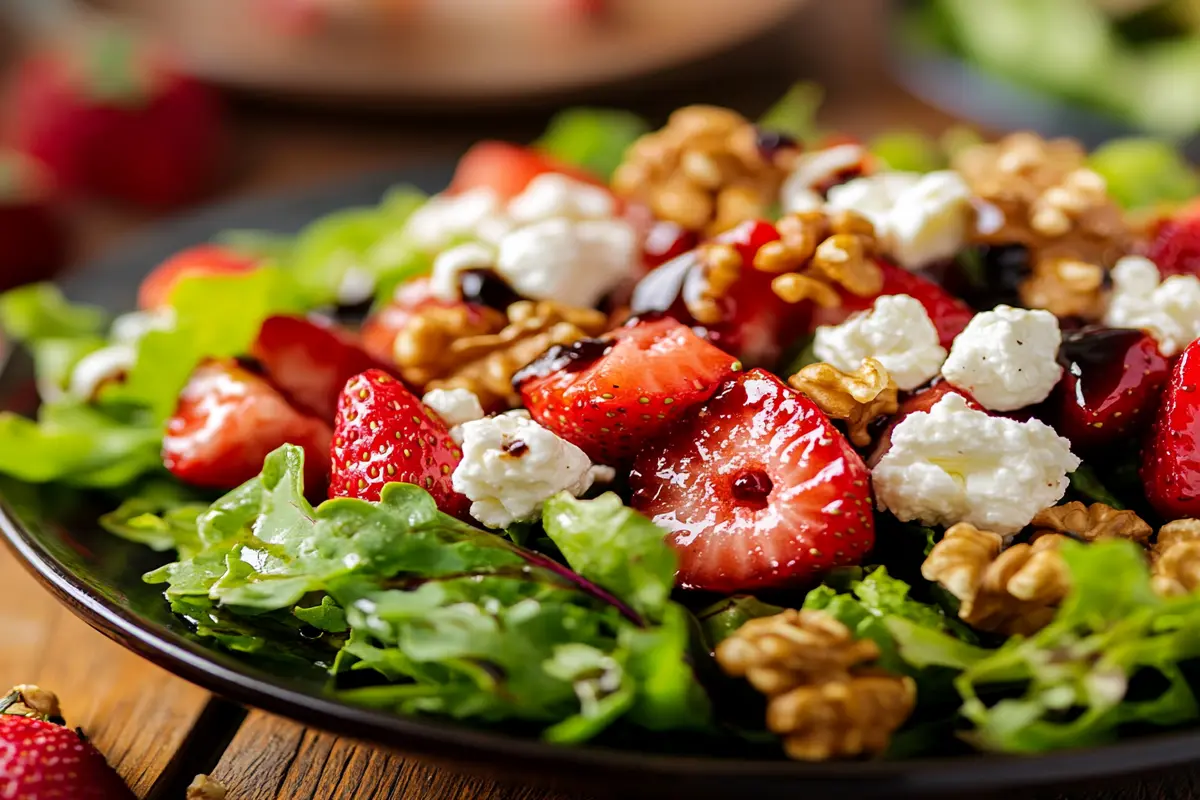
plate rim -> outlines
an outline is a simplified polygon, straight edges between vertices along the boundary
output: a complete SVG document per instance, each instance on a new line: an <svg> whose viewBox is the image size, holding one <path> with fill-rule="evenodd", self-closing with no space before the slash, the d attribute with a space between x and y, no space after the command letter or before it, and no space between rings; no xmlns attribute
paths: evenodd
<svg viewBox="0 0 1200 800"><path fill-rule="evenodd" d="M990 791L1059 784L1127 775L1200 761L1200 728L1164 732L1095 747L1032 755L983 754L888 761L801 763L779 760L720 758L655 754L602 747L556 745L430 718L414 718L353 705L266 679L265 672L249 664L237 670L212 659L210 648L181 636L92 591L87 582L51 553L0 493L0 537L29 573L75 614L101 633L156 665L218 695L313 726L418 756L455 762L460 768L485 768L510 774L537 774L554 782L577 786L593 779L637 793L668 787L678 791L684 782L699 796L725 796L729 791L753 789L759 797L790 796L798 788L832 794L851 790L859 797L905 794L920 797L983 789ZM321 184L307 189L212 205L150 227L147 232L111 250L73 276L92 277L177 236L220 227L225 214L267 209L286 212L308 200L318 205L378 191L397 182L430 183L420 179L439 172L425 169L379 171ZM18 368L19 359L5 359L0 352L0 375ZM555 774L570 774L570 778L555 780Z"/></svg>

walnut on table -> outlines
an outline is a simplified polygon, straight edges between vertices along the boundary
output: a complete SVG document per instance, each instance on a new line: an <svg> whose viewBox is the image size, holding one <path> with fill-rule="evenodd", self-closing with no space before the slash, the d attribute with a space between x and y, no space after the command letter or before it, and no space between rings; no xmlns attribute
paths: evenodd
<svg viewBox="0 0 1200 800"><path fill-rule="evenodd" d="M858 370L849 374L830 364L822 362L808 365L787 379L789 385L809 398L829 417L846 421L849 439L854 444L863 448L871 443L871 437L868 429L871 422L879 417L895 414L899 409L897 385L880 362L873 358L865 358Z"/></svg>
<svg viewBox="0 0 1200 800"><path fill-rule="evenodd" d="M815 761L880 753L886 748L892 734L906 721L915 706L916 692L913 680L870 666L880 655L878 647L871 640L855 640L848 628L822 611L788 609L779 614L749 621L716 648L716 661L729 676L744 677L768 698L766 727L782 737L786 754L793 759Z"/></svg>

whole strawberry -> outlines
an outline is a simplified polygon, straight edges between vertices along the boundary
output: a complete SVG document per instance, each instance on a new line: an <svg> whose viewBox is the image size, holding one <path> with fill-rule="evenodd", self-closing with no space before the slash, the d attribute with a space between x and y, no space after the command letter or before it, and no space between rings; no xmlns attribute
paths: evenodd
<svg viewBox="0 0 1200 800"><path fill-rule="evenodd" d="M212 187L225 150L221 106L214 91L178 72L124 31L108 29L94 34L68 51L46 51L28 58L18 69L11 99L7 137L12 145L44 162L65 188L157 208L178 206L196 200Z"/></svg>
<svg viewBox="0 0 1200 800"><path fill-rule="evenodd" d="M31 686L19 686L0 703L0 797L21 800L132 800L133 795L102 755L79 733L64 726L57 710L57 702L52 694Z"/></svg>
<svg viewBox="0 0 1200 800"><path fill-rule="evenodd" d="M51 180L42 168L29 158L12 151L0 150L0 291L28 282L46 279L61 267L66 259L67 233L56 206Z"/></svg>
<svg viewBox="0 0 1200 800"><path fill-rule="evenodd" d="M349 497L377 501L384 485L393 482L410 483L428 491L443 512L465 518L469 507L467 499L452 489L451 476L462 457L462 451L451 437L445 424L397 379L378 369L372 369L352 378L347 382L339 400L333 438L330 497Z"/></svg>

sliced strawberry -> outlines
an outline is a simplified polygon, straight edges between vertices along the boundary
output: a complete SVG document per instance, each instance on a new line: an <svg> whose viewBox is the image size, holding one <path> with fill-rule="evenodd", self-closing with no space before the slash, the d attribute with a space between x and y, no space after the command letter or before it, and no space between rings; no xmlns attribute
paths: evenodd
<svg viewBox="0 0 1200 800"><path fill-rule="evenodd" d="M1190 344L1175 363L1143 451L1141 473L1147 499L1158 513L1169 520L1200 516L1200 339Z"/></svg>
<svg viewBox="0 0 1200 800"><path fill-rule="evenodd" d="M928 411L947 394L957 394L965 398L969 407L976 410L984 410L968 393L939 378L931 385L907 397L900 405L896 414L892 416L883 430L869 456L868 465L874 466L890 446L892 432L898 424L911 414Z"/></svg>
<svg viewBox="0 0 1200 800"><path fill-rule="evenodd" d="M709 401L643 450L635 461L630 479L633 506L669 532L667 538L679 554L678 586L727 593L802 585L834 567L858 564L875 543L869 474L860 457L816 405L760 369L729 378Z"/></svg>
<svg viewBox="0 0 1200 800"><path fill-rule="evenodd" d="M1140 432L1152 417L1170 373L1170 362L1160 352L1153 338L1140 331L1092 327L1064 334L1061 353L1068 366L1057 389L1053 401L1058 413L1054 426L1059 434L1069 439L1076 450L1094 450Z"/></svg>
<svg viewBox="0 0 1200 800"><path fill-rule="evenodd" d="M1193 275L1200 276L1200 209L1193 205L1176 216L1162 220L1157 225L1146 254L1157 265L1162 276L1179 275Z"/></svg>
<svg viewBox="0 0 1200 800"><path fill-rule="evenodd" d="M842 304L835 308L817 308L814 313L813 325L835 325L842 322L853 313L870 309L878 296L906 294L920 301L937 329L942 346L948 348L974 315L974 311L964 302L933 281L885 261L878 261L884 276L883 290L877 296L862 297L840 290Z"/></svg>
<svg viewBox="0 0 1200 800"><path fill-rule="evenodd" d="M185 277L240 273L250 271L257 267L257 261L227 248L214 245L200 245L183 251L171 257L158 266L143 280L138 292L138 306L147 311L165 306L169 303L171 293L178 282Z"/></svg>
<svg viewBox="0 0 1200 800"><path fill-rule="evenodd" d="M480 187L492 188L501 199L507 200L522 192L532 179L547 172L563 173L578 180L599 185L603 185L594 175L556 160L531 148L500 141L486 140L474 145L460 160L454 176L447 191L452 194Z"/></svg>
<svg viewBox="0 0 1200 800"><path fill-rule="evenodd" d="M689 409L708 398L720 383L738 368L733 358L700 338L687 327L670 318L642 320L636 318L600 338L579 341L571 345L554 347L513 377L532 418L585 451L595 462L611 466L625 463L644 446L645 441L688 413Z"/></svg>
<svg viewBox="0 0 1200 800"><path fill-rule="evenodd" d="M774 365L786 348L807 331L810 309L809 304L793 305L781 300L770 287L774 275L753 268L750 263L761 246L780 237L771 223L751 221L743 223L717 237L715 242L733 244L745 262L738 278L721 299L720 321L703 325L707 338L748 365ZM632 306L634 313L664 312L690 325L700 325L689 312L684 298L699 297L706 279L697 251L690 251L647 273L634 291Z"/></svg>
<svg viewBox="0 0 1200 800"><path fill-rule="evenodd" d="M182 392L175 413L167 423L162 452L165 466L179 479L193 485L224 489L233 488L259 474L265 456L286 442L305 449L305 480L308 487L322 485L328 470L327 455L331 438L330 426L326 422L298 411L265 380L231 361L210 361L197 368Z"/></svg>
<svg viewBox="0 0 1200 800"><path fill-rule="evenodd" d="M356 335L327 320L276 315L264 321L251 353L262 365L268 377L295 405L321 418L332 422L342 390L350 378L369 369L387 369L384 365L367 353Z"/></svg>
<svg viewBox="0 0 1200 800"><path fill-rule="evenodd" d="M462 457L462 451L451 438L445 425L396 379L381 370L371 370L349 379L339 399L332 448L332 474L329 497L352 497L374 501L378 500L383 485L393 482L405 482L421 487L431 494L441 510L454 516L465 517L469 507L467 499L451 489L451 476Z"/></svg>

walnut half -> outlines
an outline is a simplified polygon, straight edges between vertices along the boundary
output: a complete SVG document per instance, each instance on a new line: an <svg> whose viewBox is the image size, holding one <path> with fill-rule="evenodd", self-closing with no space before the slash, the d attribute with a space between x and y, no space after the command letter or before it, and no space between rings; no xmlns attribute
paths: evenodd
<svg viewBox="0 0 1200 800"><path fill-rule="evenodd" d="M808 397L830 417L846 421L849 438L857 446L864 447L870 444L869 424L878 417L894 414L898 411L898 387L881 363L873 358L866 358L855 372L847 373L828 363L820 362L806 366L787 380L790 386Z"/></svg>
<svg viewBox="0 0 1200 800"><path fill-rule="evenodd" d="M1200 589L1200 519L1182 519L1165 524L1159 531L1157 540L1152 550L1152 586L1158 594L1165 597L1187 595Z"/></svg>
<svg viewBox="0 0 1200 800"><path fill-rule="evenodd" d="M793 759L815 761L880 753L886 748L891 736L909 717L915 705L916 693L914 681L868 665L879 656L878 646L868 640L855 640L849 629L822 611L790 610L768 617L749 621L716 648L716 661L729 676L744 677L768 698L767 728L782 737L786 754Z"/></svg>

